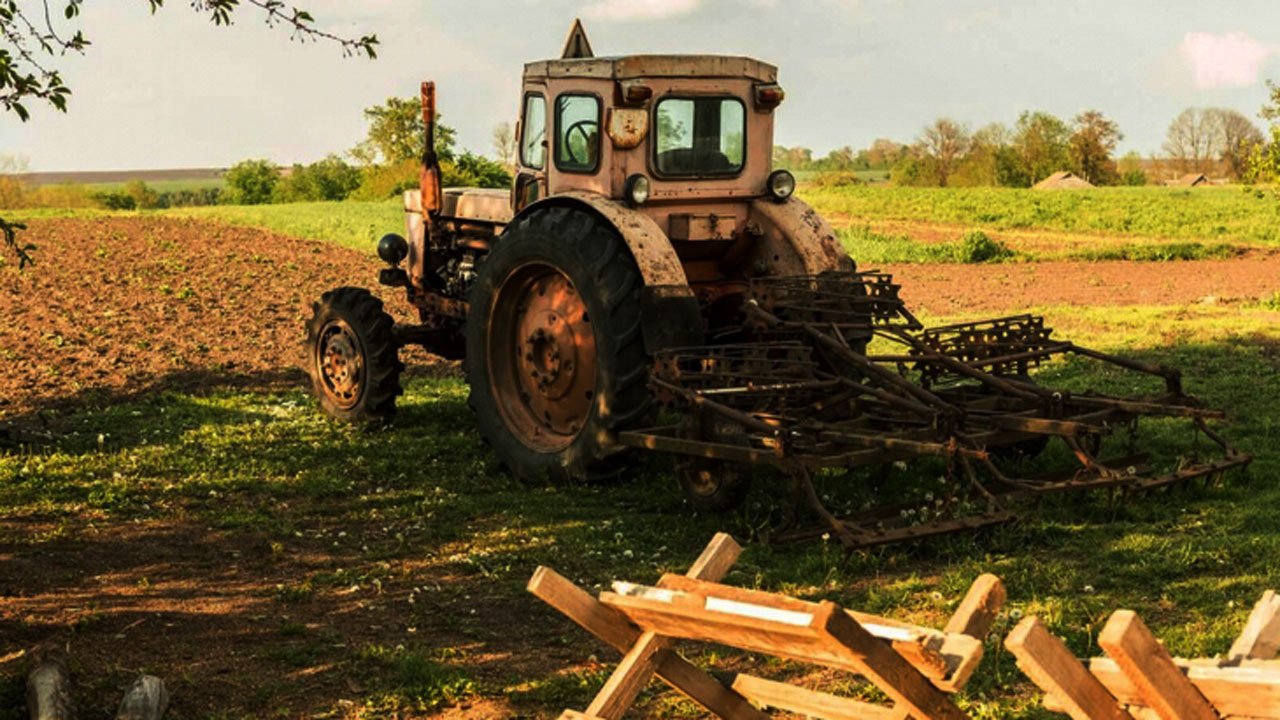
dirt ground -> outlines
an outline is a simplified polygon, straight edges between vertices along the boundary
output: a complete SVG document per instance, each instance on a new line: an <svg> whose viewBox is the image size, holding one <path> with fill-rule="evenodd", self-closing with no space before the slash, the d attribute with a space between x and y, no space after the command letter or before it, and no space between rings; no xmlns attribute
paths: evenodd
<svg viewBox="0 0 1280 720"><path fill-rule="evenodd" d="M1128 261L1012 263L973 265L921 264L890 265L879 268L892 273L903 288L902 296L910 307L937 315L984 312L1001 313L1058 305L1083 306L1179 305L1198 303L1254 302L1280 290L1280 255L1257 252L1233 259L1144 263Z"/></svg>
<svg viewBox="0 0 1280 720"><path fill-rule="evenodd" d="M38 265L20 274L10 263L0 269L0 353L8 370L0 376L0 426L70 406L163 390L204 388L248 382L294 386L304 380L300 371L302 326L312 300L328 287L371 282L379 263L370 255L259 231L182 219L114 218L33 222L24 238L39 246ZM0 518L0 675L15 667L34 644L73 632L78 666L107 671L99 691L122 686L133 671L149 667L183 667L173 681L182 716L204 716L222 706L220 699L256 691L240 685L262 645L292 646L282 628L301 623L315 636L392 644L411 628L382 601L360 594L326 594L297 602L288 618L279 615L277 587L346 560L329 527L309 531L286 562L274 556L269 538L220 531L177 519L92 527L67 536L55 523ZM1175 304L1255 298L1280 289L1280 257L1259 255L1224 261L1170 262L1147 267L1128 262L977 266L919 265L883 268L899 274L907 301L934 314L977 311L1003 312L1044 305ZM272 679L270 704L313 708L329 699L361 695L358 676L321 664L304 664L295 675ZM540 648L535 652L491 658L494 677L513 673L512 662L566 665L582 659L566 648ZM442 645L470 643L446 613L420 618L411 632L429 634ZM450 717L506 717L511 709L490 700L448 711ZM520 626L500 623L526 610L510 606L497 613L505 645L519 645ZM354 545L374 528L343 527ZM380 592L406 594L390 578ZM389 310L403 314L403 304L390 297ZM459 592L457 613L470 604ZM444 575L431 580L447 587L452 580ZM9 541L24 537L19 551Z"/></svg>
<svg viewBox="0 0 1280 720"><path fill-rule="evenodd" d="M0 269L0 357L7 361L0 377L0 419L66 404L80 405L106 393L145 393L160 389L234 384L249 377L275 377L281 382L295 383L301 380L303 325L312 303L324 290L345 284L373 285L380 263L374 256L258 230L226 226L193 219L145 218L107 218L34 221L21 238L38 246L37 265L19 273L11 262ZM386 293L388 311L405 315L404 303Z"/></svg>

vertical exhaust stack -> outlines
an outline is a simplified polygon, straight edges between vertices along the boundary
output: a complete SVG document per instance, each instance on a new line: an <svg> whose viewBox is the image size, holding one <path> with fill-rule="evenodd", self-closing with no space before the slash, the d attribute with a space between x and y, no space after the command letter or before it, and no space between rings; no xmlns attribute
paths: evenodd
<svg viewBox="0 0 1280 720"><path fill-rule="evenodd" d="M420 176L421 206L424 215L434 217L439 214L442 206L441 174L434 142L436 119L435 83L430 81L421 83L421 100L423 119L425 130L425 143L422 159L422 168Z"/></svg>

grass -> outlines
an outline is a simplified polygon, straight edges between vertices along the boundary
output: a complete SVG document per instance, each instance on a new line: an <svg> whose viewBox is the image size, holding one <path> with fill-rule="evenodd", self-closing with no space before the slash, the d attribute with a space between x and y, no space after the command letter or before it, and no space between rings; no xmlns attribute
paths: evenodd
<svg viewBox="0 0 1280 720"><path fill-rule="evenodd" d="M344 201L339 203L327 202L316 202L250 206L233 206L227 205L173 209L160 212L167 215L204 218L241 226L260 227L296 237L325 240L350 248L367 251L375 247L378 238L389 232L403 233L405 221L401 202L397 199L377 202Z"/></svg>
<svg viewBox="0 0 1280 720"><path fill-rule="evenodd" d="M1055 192L998 188L923 188L853 187L825 188L809 187L803 190L804 197L822 213L845 215L861 221L890 220L917 220L997 230L1040 229L1081 233L1104 233L1138 237L1280 245L1280 205L1273 197L1243 191L1237 187L1183 189L1155 187L1125 188L1097 188L1085 191L1063 191Z"/></svg>
<svg viewBox="0 0 1280 720"><path fill-rule="evenodd" d="M198 179L164 180L145 180L146 186L156 192L173 192L214 188L222 188L226 185L222 178L200 178ZM107 182L105 183L82 183L77 185L90 193L122 191L128 182Z"/></svg>
<svg viewBox="0 0 1280 720"><path fill-rule="evenodd" d="M418 627L403 643L331 649L294 625L284 635L289 646L266 655L284 675L312 662L343 663L363 678L358 698L368 717L390 717L478 698L512 703L518 713L552 718L567 704L580 704L603 679L602 666L583 661L600 650L584 633L556 619L523 591L535 566L547 564L595 591L617 577L651 583L664 571L682 571L716 530L746 535L776 519L783 494L775 483L762 482L743 509L726 517L696 516L682 503L665 461L643 458L632 481L610 486L524 486L498 470L477 437L460 380L418 377L409 381L395 428L368 433L321 418L304 388L282 392L218 391L204 395L167 393L84 408L50 420L72 431L49 443L0 455L0 512L9 518L53 521L72 536L84 527L167 521L190 522L236 536L264 537L278 557L312 556L333 541L333 556L276 591L274 602L286 610L364 587L369 603L413 584L414 603L399 600L367 623ZM1188 308L1047 308L1065 338L1184 368L1190 390L1231 413L1229 436L1258 457L1251 471L1218 489L1175 492L1116 506L1097 496L1052 500L1011 527L843 555L828 543L780 547L752 544L728 579L736 584L836 600L853 607L938 625L979 572L999 573L1010 590L1010 607L998 622L984 665L961 699L976 717L1042 718L1012 660L997 643L1020 615L1037 613L1080 654L1095 652L1092 639L1113 608L1138 609L1178 656L1224 652L1260 591L1280 584L1274 508L1280 505L1280 428L1274 399L1280 396L1280 318L1273 310L1199 306ZM1042 379L1071 388L1131 389L1122 375L1066 362L1042 370ZM691 712L667 691L651 690L642 703L648 717ZM837 505L858 500L852 484L827 476L823 488ZM35 553L50 539L16 533L2 540ZM1154 446L1172 448L1175 438L1162 422L1152 424ZM495 655L525 662L495 667L482 657ZM903 475L903 482L930 481L928 469ZM18 692L11 678L2 678L0 697ZM713 650L692 659L709 663Z"/></svg>

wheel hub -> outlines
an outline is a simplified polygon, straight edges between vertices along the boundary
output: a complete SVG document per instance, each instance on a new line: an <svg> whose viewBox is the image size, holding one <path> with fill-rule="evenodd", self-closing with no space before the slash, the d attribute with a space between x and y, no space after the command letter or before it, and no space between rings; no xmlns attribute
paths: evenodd
<svg viewBox="0 0 1280 720"><path fill-rule="evenodd" d="M528 446L552 450L566 447L584 426L592 408L596 384L595 339L585 304L569 279L557 269L541 263L523 266L510 274L497 293L490 327L488 352L494 388L507 424Z"/></svg>
<svg viewBox="0 0 1280 720"><path fill-rule="evenodd" d="M359 342L351 328L345 322L337 321L326 326L321 334L317 349L319 366L326 393L341 407L351 407L358 401L364 372L364 364Z"/></svg>

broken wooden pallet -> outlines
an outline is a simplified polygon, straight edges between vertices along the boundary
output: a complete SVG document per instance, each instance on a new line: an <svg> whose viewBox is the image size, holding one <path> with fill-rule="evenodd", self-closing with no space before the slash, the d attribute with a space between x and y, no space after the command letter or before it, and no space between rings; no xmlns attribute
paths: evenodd
<svg viewBox="0 0 1280 720"><path fill-rule="evenodd" d="M718 584L742 550L727 534L717 534L685 576L664 575L654 587L615 582L613 590L594 598L549 568L539 567L531 579L528 590L625 655L585 713L567 709L561 718L620 719L654 675L720 718L760 720L769 717L759 708L770 708L829 720L897 718L945 719L965 717L948 695L963 687L982 658L983 642L1005 599L1005 590L997 577L985 574L976 581L943 631L843 609L832 602L811 603L786 596ZM722 683L685 660L670 647L675 640L705 642L855 673L870 680L893 701L889 707L846 698L740 673Z"/></svg>
<svg viewBox="0 0 1280 720"><path fill-rule="evenodd" d="M1173 659L1136 613L1122 609L1113 614L1097 640L1108 657L1080 661L1034 617L1024 619L1005 640L1006 647L1014 654L1021 669L1045 692L1044 707L1069 715L1075 720L1112 720L1156 718L1167 720L1233 718L1280 719L1280 660L1276 659L1280 646L1280 596L1268 590L1252 611L1244 629L1224 659Z"/></svg>

